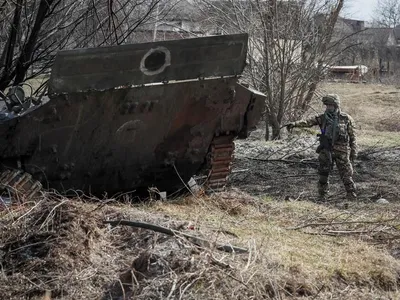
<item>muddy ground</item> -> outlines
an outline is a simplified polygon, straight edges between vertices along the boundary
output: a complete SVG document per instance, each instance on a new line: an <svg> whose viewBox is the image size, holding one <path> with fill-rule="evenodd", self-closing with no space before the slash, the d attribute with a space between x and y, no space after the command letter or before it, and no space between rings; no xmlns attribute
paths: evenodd
<svg viewBox="0 0 400 300"><path fill-rule="evenodd" d="M308 133L295 132L287 134L281 141L269 142L263 141L263 128L259 129L252 133L249 139L236 141L234 168L230 181L230 187L237 187L252 195L270 197L281 199L312 200L317 200L317 186L318 176L317 172L318 162L318 156L315 152L318 142L316 136ZM357 185L359 200L364 201L375 201L380 198L384 198L390 201L398 201L400 197L400 147L385 148L381 147L361 147L358 156L354 164L354 179ZM338 201L344 200L346 194L335 165L330 178L331 186L329 200Z"/></svg>

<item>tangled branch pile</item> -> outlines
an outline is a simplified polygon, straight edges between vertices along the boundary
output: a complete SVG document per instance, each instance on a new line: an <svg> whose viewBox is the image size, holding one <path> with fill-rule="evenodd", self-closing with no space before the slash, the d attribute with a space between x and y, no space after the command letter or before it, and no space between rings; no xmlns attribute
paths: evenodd
<svg viewBox="0 0 400 300"><path fill-rule="evenodd" d="M51 299L157 299L170 297L187 299L210 295L246 294L246 285L236 284L242 280L234 278L238 269L232 265L237 257L242 264L239 254L227 254L211 248L193 244L186 239L178 236L169 236L143 229L128 227L112 227L102 222L107 219L128 219L160 224L174 230L181 230L188 227L186 222L174 222L164 216L152 215L126 204L109 203L105 206L94 203L84 202L80 199L69 200L53 194L45 194L43 198L33 205L28 205L15 210L3 211L0 220L1 231L0 235L1 245L0 252L2 264L2 275L0 279L0 299L40 299L47 291L51 291Z"/></svg>

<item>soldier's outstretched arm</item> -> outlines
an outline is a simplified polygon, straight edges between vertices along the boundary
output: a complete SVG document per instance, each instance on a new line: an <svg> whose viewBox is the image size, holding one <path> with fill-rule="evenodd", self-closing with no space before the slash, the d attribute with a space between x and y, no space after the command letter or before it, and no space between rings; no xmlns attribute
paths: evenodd
<svg viewBox="0 0 400 300"><path fill-rule="evenodd" d="M310 118L294 122L293 123L293 127L310 127L322 124L322 116L324 115L317 115L319 116L314 116Z"/></svg>

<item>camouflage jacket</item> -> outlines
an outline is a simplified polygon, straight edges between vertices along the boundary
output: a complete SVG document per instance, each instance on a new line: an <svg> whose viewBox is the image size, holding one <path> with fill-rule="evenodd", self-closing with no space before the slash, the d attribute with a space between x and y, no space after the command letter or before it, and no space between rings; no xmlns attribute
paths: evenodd
<svg viewBox="0 0 400 300"><path fill-rule="evenodd" d="M355 126L353 118L349 115L340 111L338 122L338 135L333 148L335 150L343 152L347 152L350 150L355 153L357 153L357 144ZM310 127L318 125L322 127L324 123L324 114L320 114L322 115L315 116L311 118L295 122L294 125L296 127Z"/></svg>

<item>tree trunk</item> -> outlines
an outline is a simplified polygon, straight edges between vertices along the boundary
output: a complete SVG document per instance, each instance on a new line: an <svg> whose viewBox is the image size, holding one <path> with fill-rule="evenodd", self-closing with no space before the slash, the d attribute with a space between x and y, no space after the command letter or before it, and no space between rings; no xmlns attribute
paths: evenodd
<svg viewBox="0 0 400 300"><path fill-rule="evenodd" d="M280 125L281 124L273 122L275 123L270 124L272 125L272 138L273 140L277 140L281 138L280 133Z"/></svg>
<svg viewBox="0 0 400 300"><path fill-rule="evenodd" d="M15 47L16 45L18 32L20 28L20 23L21 15L23 0L18 0L15 4L15 9L14 14L13 21L11 25L10 32L7 42L7 48L3 49L7 53L1 57L4 58L4 67L3 72L0 79L0 90L3 91L8 86L11 81L14 74L11 69L12 67L14 55Z"/></svg>
<svg viewBox="0 0 400 300"><path fill-rule="evenodd" d="M273 116L270 116L270 123L272 130L272 140L275 140L280 139L280 124L276 116L275 115L271 115Z"/></svg>
<svg viewBox="0 0 400 300"><path fill-rule="evenodd" d="M24 81L27 71L31 63L35 47L42 25L51 6L54 0L41 0L38 10L34 25L31 33L26 44L23 47L19 58L17 63L16 70L15 84L19 84Z"/></svg>
<svg viewBox="0 0 400 300"><path fill-rule="evenodd" d="M330 15L326 21L327 22L326 35L324 40L321 45L320 53L322 54L327 51L328 46L331 41L334 30L334 27L336 23L340 13L343 7L344 0L338 0L337 6L332 11ZM316 74L312 80L305 99L305 102L308 103L310 102L316 90L317 86L321 80L321 76L323 68L323 62L320 58L318 61L318 65Z"/></svg>
<svg viewBox="0 0 400 300"><path fill-rule="evenodd" d="M270 132L268 118L266 118L265 123L265 141L271 140L270 139Z"/></svg>

